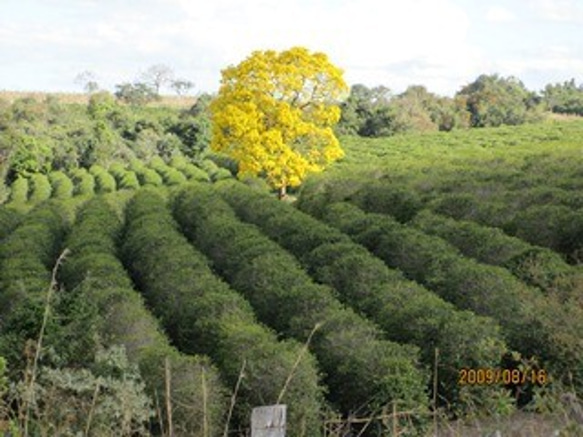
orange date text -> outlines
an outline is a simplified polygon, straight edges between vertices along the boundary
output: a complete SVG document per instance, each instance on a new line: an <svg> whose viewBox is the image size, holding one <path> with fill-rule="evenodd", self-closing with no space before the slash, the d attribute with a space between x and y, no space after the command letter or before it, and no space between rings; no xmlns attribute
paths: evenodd
<svg viewBox="0 0 583 437"><path fill-rule="evenodd" d="M545 385L548 381L548 373L543 369L524 369L484 368L461 368L458 373L458 385L472 385L476 386L497 385L515 385L534 384Z"/></svg>

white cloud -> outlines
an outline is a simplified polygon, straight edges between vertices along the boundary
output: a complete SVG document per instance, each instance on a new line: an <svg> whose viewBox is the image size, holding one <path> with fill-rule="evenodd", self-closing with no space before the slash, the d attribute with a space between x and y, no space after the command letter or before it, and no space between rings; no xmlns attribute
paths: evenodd
<svg viewBox="0 0 583 437"><path fill-rule="evenodd" d="M578 0L533 0L532 5L540 18L552 21L583 24L583 4Z"/></svg>
<svg viewBox="0 0 583 437"><path fill-rule="evenodd" d="M575 77L575 78L583 76L583 56L575 50L569 47L563 46L556 46L550 45L537 49L518 58L506 59L499 59L490 63L490 70L506 76L512 75L524 80L527 87L534 90L542 89L547 83L560 82Z"/></svg>
<svg viewBox="0 0 583 437"><path fill-rule="evenodd" d="M210 1L172 0L50 0L51 6L39 0L19 0L23 5L19 10L15 7L0 17L0 50L6 63L1 70L0 83L16 83L27 69L38 71L38 80L55 80L54 88L73 87L70 76L89 68L101 77L104 86L112 90L114 84L133 79L151 64L164 63L173 68L178 76L194 81L198 91L214 91L218 88L221 69L241 61L252 51L269 48L279 50L299 45L327 53L333 63L344 69L348 83L383 84L398 93L411 84L423 84L431 91L443 94L452 94L479 74L495 72L520 76L535 71L541 77L564 72L567 78L583 74L581 68L582 52L576 50L577 26L549 23L556 20L583 21L583 5L577 0L533 0L521 9L522 0L511 2L498 0L475 19L465 0L338 0L214 0ZM523 37L519 43L508 38L512 26L503 26L506 33L502 36L496 23L519 19ZM473 46L470 40L479 41L471 17L489 37L482 48ZM548 46L536 52L524 52L529 47L544 44ZM536 22L531 13L546 19Z"/></svg>
<svg viewBox="0 0 583 437"><path fill-rule="evenodd" d="M509 10L501 6L491 6L488 10L486 14L486 20L493 22L510 22L515 20L515 15Z"/></svg>
<svg viewBox="0 0 583 437"><path fill-rule="evenodd" d="M474 69L477 51L468 45L467 38L470 24L465 12L448 0L389 1L385 0L335 1L316 1L276 2L265 0L247 0L244 7L237 7L238 2L231 0L217 0L200 5L187 0L172 0L183 9L185 20L174 25L182 29L184 37L195 47L204 47L204 51L213 53L213 62L225 66L239 62L253 50L266 48L283 49L295 45L302 45L328 54L332 61L347 71L347 80L371 84L384 83L392 88L406 80L410 83L411 71L391 70L408 62L418 60L417 71L428 77L444 91L450 91L456 86L453 82L458 76Z"/></svg>

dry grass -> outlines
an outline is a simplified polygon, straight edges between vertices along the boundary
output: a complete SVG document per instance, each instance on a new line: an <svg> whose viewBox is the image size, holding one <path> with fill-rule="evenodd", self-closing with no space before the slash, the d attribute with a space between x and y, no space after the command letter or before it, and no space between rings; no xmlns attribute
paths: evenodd
<svg viewBox="0 0 583 437"><path fill-rule="evenodd" d="M509 417L499 418L490 418L473 421L458 422L443 424L439 425L437 436L442 437L475 437L494 436L498 435L502 437L551 437L555 436L568 437L583 436L583 427L574 423L565 417L559 415L555 416L546 416L539 414L518 411Z"/></svg>
<svg viewBox="0 0 583 437"><path fill-rule="evenodd" d="M89 100L89 95L84 93L47 92L37 91L14 91L0 90L0 100L4 100L10 103L23 98L33 98L39 101L43 101L49 96L58 99L59 102L66 104L87 104ZM156 107L190 108L196 101L196 96L181 96L163 95L160 100L148 104L147 106Z"/></svg>
<svg viewBox="0 0 583 437"><path fill-rule="evenodd" d="M549 119L559 121L578 121L583 119L581 116L573 114L565 114L555 113L549 112L547 116Z"/></svg>

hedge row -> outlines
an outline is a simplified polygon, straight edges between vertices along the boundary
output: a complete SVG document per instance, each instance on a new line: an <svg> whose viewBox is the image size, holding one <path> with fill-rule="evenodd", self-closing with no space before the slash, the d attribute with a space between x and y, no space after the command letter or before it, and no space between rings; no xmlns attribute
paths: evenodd
<svg viewBox="0 0 583 437"><path fill-rule="evenodd" d="M325 373L330 399L344 413L369 412L395 401L401 401L405 408L426 404L425 384L427 375L418 368L418 349L413 346L404 346L385 340L377 327L340 303L331 288L313 282L294 257L264 235L254 226L240 222L232 210L210 186L188 186L179 193L175 203L175 214L184 231L213 261L213 265L233 286L250 300L260 319L284 335L304 342L316 324L323 324L312 340L311 347Z"/></svg>
<svg viewBox="0 0 583 437"><path fill-rule="evenodd" d="M17 204L23 204L28 201L29 181L27 178L22 177L18 177L10 186L10 202Z"/></svg>
<svg viewBox="0 0 583 437"><path fill-rule="evenodd" d="M205 159L200 163L200 167L210 176L211 181L215 182L221 180L230 179L233 177L231 172L228 168L221 167L211 159Z"/></svg>
<svg viewBox="0 0 583 437"><path fill-rule="evenodd" d="M210 177L205 171L193 164L189 162L187 158L177 155L172 158L170 162L170 166L182 172L187 178L189 180L201 182L206 182L210 181Z"/></svg>
<svg viewBox="0 0 583 437"><path fill-rule="evenodd" d="M576 263L583 259L583 212L575 210L563 205L536 205L520 210L500 201L481 201L471 194L453 194L442 196L429 205L434 212L459 220L470 220L484 225L503 229L508 234L513 235L535 245L546 247L563 255L568 261Z"/></svg>
<svg viewBox="0 0 583 437"><path fill-rule="evenodd" d="M251 308L246 301L212 273L205 258L193 248L179 231L162 197L151 189L141 189L127 207L127 228L123 246L124 259L151 308L159 318L175 344L185 353L202 353L210 355L231 387L235 386L243 363L247 363L237 399L237 413L238 423L248 424L251 408L276 401L302 349L301 345L290 341L278 341L276 334L257 323ZM289 406L288 428L291 436L304 435L319 435L319 416L322 409L322 392L315 360L307 353L298 366L282 400Z"/></svg>
<svg viewBox="0 0 583 437"><path fill-rule="evenodd" d="M412 223L416 227L428 234L437 236L444 239L453 245L465 255L487 264L504 267L509 270L520 279L530 285L536 286L547 292L558 292L562 298L570 298L577 289L577 285L582 279L576 270L565 262L558 254L546 248L533 246L518 238L507 235L500 229L483 226L473 222L456 220L424 210L416 216Z"/></svg>
<svg viewBox="0 0 583 437"><path fill-rule="evenodd" d="M60 171L54 171L49 174L49 180L51 184L52 188L52 197L56 199L70 199L73 195L74 185L70 178L64 173Z"/></svg>
<svg viewBox="0 0 583 437"><path fill-rule="evenodd" d="M95 179L93 175L88 172L85 168L78 168L73 171L71 175L75 186L74 191L74 195L85 196L90 196L94 194L95 190Z"/></svg>
<svg viewBox="0 0 583 437"><path fill-rule="evenodd" d="M121 189L129 189L134 190L139 188L140 184L135 172L126 169L122 163L117 162L110 165L109 169L109 173L113 175L120 190Z"/></svg>
<svg viewBox="0 0 583 437"><path fill-rule="evenodd" d="M569 261L578 262L583 261L583 211L574 211L565 206L557 205L537 205L518 212L512 221L506 224L504 229L509 233L533 244L549 248L564 255Z"/></svg>
<svg viewBox="0 0 583 437"><path fill-rule="evenodd" d="M498 366L505 349L498 326L492 319L478 316L468 311L460 311L420 285L405 278L400 272L390 269L381 261L360 245L353 242L338 230L317 220L286 203L237 183L216 185L222 196L235 210L241 219L259 226L264 233L297 257L312 276L320 282L335 288L340 299L378 324L390 339L398 342L415 344L422 350L422 362L429 367L433 364L435 348L439 348L440 354L438 373L440 383L439 396L451 403L457 401L459 368L485 368ZM480 387L481 396L485 398L492 394Z"/></svg>
<svg viewBox="0 0 583 437"><path fill-rule="evenodd" d="M373 212L377 213L388 214L392 216L401 223L405 223L412 219L423 206L422 200L418 194L410 189L391 183L377 181L367 184L348 199L367 212Z"/></svg>
<svg viewBox="0 0 583 437"><path fill-rule="evenodd" d="M523 210L532 206L539 205L563 205L573 209L578 209L583 208L583 194L578 190L567 190L554 186L542 185L540 181L536 186L529 188L521 187L516 190L509 191L505 196L507 203L515 204L518 210Z"/></svg>
<svg viewBox="0 0 583 437"><path fill-rule="evenodd" d="M140 185L145 186L147 185L157 187L163 185L163 181L161 176L154 170L150 168L147 168L143 162L138 160L133 160L130 164L130 170L134 171L139 181Z"/></svg>
<svg viewBox="0 0 583 437"><path fill-rule="evenodd" d="M115 179L106 169L99 165L95 164L90 167L89 172L94 176L95 180L95 192L103 194L104 193L110 193L116 191L117 186Z"/></svg>
<svg viewBox="0 0 583 437"><path fill-rule="evenodd" d="M165 184L170 186L174 185L178 185L183 183L187 181L186 176L178 170L167 165L161 157L156 156L150 161L149 166L161 175Z"/></svg>
<svg viewBox="0 0 583 437"><path fill-rule="evenodd" d="M43 317L46 292L50 285L52 269L60 248L60 242L64 234L64 225L55 205L48 203L44 203L28 213L18 227L0 244L0 317L0 356L7 358L12 372L17 372L23 369L26 364L23 355L25 340L37 338ZM47 327L47 336L46 343L50 343L58 332L55 319L51 318Z"/></svg>
<svg viewBox="0 0 583 437"><path fill-rule="evenodd" d="M93 313L92 324L83 319L84 325L78 332L77 343L80 337L86 337L89 343L97 335L107 347L114 345L123 345L130 361L138 365L152 399L157 396L161 404L166 406L165 375L165 360L168 359L171 370L171 403L173 407L173 422L177 435L192 436L217 435L222 429L225 407L224 390L219 380L217 371L207 357L182 355L176 350L160 330L157 320L146 308L140 295L132 289L131 280L116 256L116 243L122 224L112 209L102 197L95 197L87 203L78 215L78 219L65 243L72 252L61 272L61 276L74 301L71 307L83 309L83 313ZM205 435L204 427L205 419L207 428ZM71 323L79 323L78 319Z"/></svg>
<svg viewBox="0 0 583 437"><path fill-rule="evenodd" d="M485 201L478 198L475 194L469 193L448 193L441 195L436 199L428 204L431 210L437 213L442 214L457 220L467 220L494 227L503 228L515 218L516 211L509 207L507 203L499 201Z"/></svg>
<svg viewBox="0 0 583 437"><path fill-rule="evenodd" d="M12 208L8 207L5 205L0 205L0 240L6 238L16 227L22 219L22 214Z"/></svg>
<svg viewBox="0 0 583 437"><path fill-rule="evenodd" d="M47 200L51 197L52 189L51 185L48 178L45 174L36 173L31 176L30 181L30 189L29 202L34 205L38 204Z"/></svg>
<svg viewBox="0 0 583 437"><path fill-rule="evenodd" d="M528 287L503 268L481 264L471 259L463 257L455 248L438 237L427 235L418 230L401 224L388 216L364 212L355 206L347 203L336 203L328 206L324 220L347 233L382 259L390 266L401 269L408 277L422 283L461 309L470 309L478 314L491 317L499 322L510 347L521 352L525 357L538 356L559 376L565 376L570 372L575 375L579 387L583 387L583 349L578 332L583 332L583 308L577 305L564 305L552 296L544 296L539 290Z"/></svg>

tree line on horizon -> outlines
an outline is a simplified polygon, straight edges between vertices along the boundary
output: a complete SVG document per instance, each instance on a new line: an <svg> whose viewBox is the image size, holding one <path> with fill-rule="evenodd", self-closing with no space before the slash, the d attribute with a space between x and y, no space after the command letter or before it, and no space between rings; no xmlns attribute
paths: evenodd
<svg viewBox="0 0 583 437"><path fill-rule="evenodd" d="M423 85L411 85L404 92L395 94L385 85L371 87L361 84L351 85L349 96L340 104L342 115L335 132L339 134L379 137L414 131L449 131L457 128L480 127L493 127L503 125L515 125L540 120L545 112L583 116L583 84L577 84L574 78L563 82L547 84L542 91L528 90L521 80L513 76L506 77L495 73L480 75L472 82L464 86L452 97L441 96L431 92ZM195 86L192 81L176 78L173 70L165 64L156 64L149 67L136 81L117 84L114 94L119 101L132 105L143 105L161 99L160 91L165 87L173 90L180 97L192 91ZM93 73L86 71L77 76L76 81L87 93L92 94L101 90ZM202 93L209 98L215 94Z"/></svg>
<svg viewBox="0 0 583 437"><path fill-rule="evenodd" d="M100 89L91 73L86 72L78 77L89 97L88 105L67 105L50 96L43 102L27 97L10 103L0 100L0 179L9 183L18 177L53 170L65 170L99 164L107 167L112 160L128 161L132 158L148 160L155 155L169 161L176 153L195 161L209 149L212 137L210 105L218 95L199 94L193 107L181 110L148 106L149 102L160 97L160 89L184 82L189 91L195 86L192 82L176 80L170 68L161 64L150 67L137 82L119 84L114 94ZM353 85L339 103L340 119L334 130L337 135L356 135L366 137L381 137L410 132L450 131L456 129L519 124L541 120L547 112L583 116L583 84L577 84L574 79L561 83L549 84L540 92L529 91L518 78L484 74L462 88L452 97L438 96L420 85L411 85L402 93L394 94L385 86L368 87L361 84Z"/></svg>
<svg viewBox="0 0 583 437"><path fill-rule="evenodd" d="M445 97L429 92L424 85L411 85L401 94L393 94L386 86L367 87L359 83L352 86L348 97L341 105L342 115L337 128L338 133L371 137L383 137L405 132L448 131L459 128L482 127L494 127L502 125L517 125L541 120L546 112L583 116L583 84L577 85L574 79L561 83L549 84L540 92L529 91L518 78L512 76L504 77L497 74L482 74L472 82L464 86L452 97Z"/></svg>

